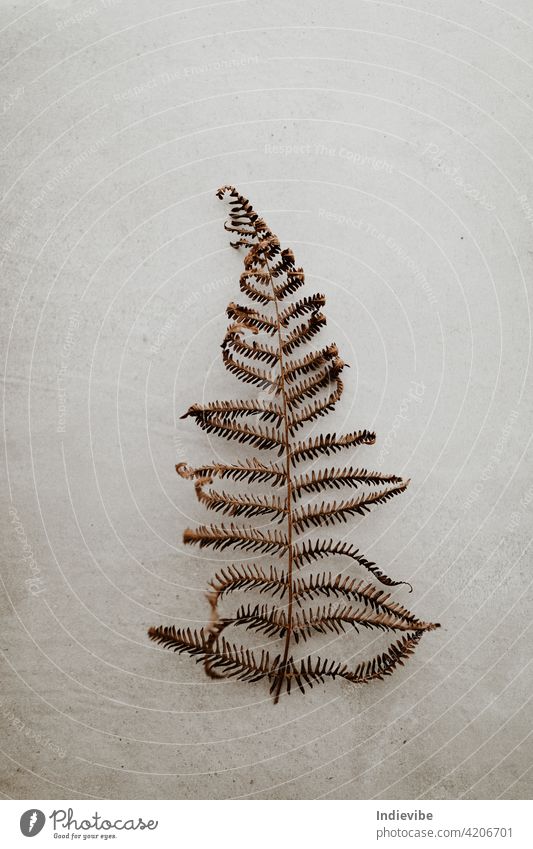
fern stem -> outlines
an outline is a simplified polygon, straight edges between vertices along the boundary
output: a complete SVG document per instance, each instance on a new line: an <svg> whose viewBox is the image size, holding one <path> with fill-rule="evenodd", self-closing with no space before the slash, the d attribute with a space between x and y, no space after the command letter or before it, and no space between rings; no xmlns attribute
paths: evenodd
<svg viewBox="0 0 533 849"><path fill-rule="evenodd" d="M293 629L293 598L294 594L293 581L293 547L292 542L293 530L292 484L290 435L287 396L285 385L285 373L283 349L283 338L282 334L278 299L268 259L265 260L271 287L276 315L279 351L280 388L282 397L285 457L287 496L287 546L288 553L287 576L288 591L287 606L287 627L282 658L277 681L273 694L274 704L278 703L285 675Z"/></svg>

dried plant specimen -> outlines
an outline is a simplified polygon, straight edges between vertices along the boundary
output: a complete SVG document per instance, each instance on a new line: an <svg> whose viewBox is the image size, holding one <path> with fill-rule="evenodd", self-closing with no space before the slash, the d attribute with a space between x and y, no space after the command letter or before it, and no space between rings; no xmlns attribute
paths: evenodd
<svg viewBox="0 0 533 849"><path fill-rule="evenodd" d="M253 303L252 307L230 303L227 310L230 323L222 344L223 363L232 374L259 390L254 399L193 404L182 418L191 417L204 431L262 451L264 455L210 463L195 469L182 462L175 468L181 476L194 482L197 499L208 509L229 516L229 523L203 525L184 531L184 543L221 551L232 549L269 556L269 562L224 565L209 583L210 623L200 630L162 626L149 628L149 638L174 651L188 653L204 664L207 674L214 678L235 678L252 682L267 678L275 702L295 684L304 692L306 687L335 677L362 684L391 674L414 650L423 633L439 626L420 620L370 581L326 568L335 560L343 560L372 574L383 586L392 587L404 582L392 580L350 543L327 536L314 537L315 530L341 524L406 490L409 480L353 466L310 467L316 460L375 442L375 434L363 429L344 434L312 434L313 423L333 409L343 392L342 371L345 366L335 344L309 350L309 344L325 325L323 294L292 298L304 284L304 274L290 249L281 249L280 242L237 189L227 185L216 192L219 199L229 197L230 214L224 228L234 235L233 247L247 249L239 288ZM311 654L295 659L293 653L315 634L336 636L351 628L386 631L393 639L386 651L351 668L347 663ZM244 603L231 615L222 615L219 604L234 592L268 596L271 602ZM264 646L252 650L229 639L227 629L250 629L268 638ZM235 482L249 487L245 493L235 489ZM269 649L270 641L281 644L278 652ZM335 499L335 490L349 493Z"/></svg>

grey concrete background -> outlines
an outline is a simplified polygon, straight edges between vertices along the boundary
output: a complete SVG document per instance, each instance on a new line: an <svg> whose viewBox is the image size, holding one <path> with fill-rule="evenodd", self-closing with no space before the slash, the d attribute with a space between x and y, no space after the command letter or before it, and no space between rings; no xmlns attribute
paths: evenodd
<svg viewBox="0 0 533 849"><path fill-rule="evenodd" d="M531 793L531 562L531 335L529 293L533 215L532 155L533 9L527 0L299 2L127 0L3 2L1 6L2 192L0 245L4 310L5 409L3 424L6 469L0 506L5 535L1 599L1 793L11 798L527 798ZM206 517L174 470L176 460L234 456L232 446L215 442L178 417L193 400L235 396L243 387L224 371L220 358L225 305L236 296L241 258L229 249L216 187L232 182L247 194L306 270L309 287L326 293L329 325L321 340L335 339L352 369L346 373L346 393L330 426L376 428L379 442L347 459L412 477L408 493L350 525L348 536L392 575L414 583L394 594L422 616L442 622L442 630L425 636L413 660L389 680L364 688L334 683L272 705L262 684L211 683L193 662L156 648L144 635L150 623L205 623L204 587L217 562L181 545L183 527ZM348 658L353 639L331 647Z"/></svg>

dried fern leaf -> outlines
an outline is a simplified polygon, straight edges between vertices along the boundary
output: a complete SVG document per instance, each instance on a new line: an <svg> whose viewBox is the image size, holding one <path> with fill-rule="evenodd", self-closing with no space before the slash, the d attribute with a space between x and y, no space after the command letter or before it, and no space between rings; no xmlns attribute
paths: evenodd
<svg viewBox="0 0 533 849"><path fill-rule="evenodd" d="M344 388L340 375L346 367L335 343L313 349L314 340L326 323L324 294L317 293L290 300L305 284L304 270L296 267L293 251L284 247L249 202L233 186L223 186L216 195L229 202L229 217L225 224L235 249L246 248L239 286L252 305L230 302L227 311L230 322L222 342L222 360L228 371L261 395L251 399L224 400L191 405L184 415L208 433L279 456L278 461L256 457L210 463L194 468L180 462L175 468L181 477L193 481L197 498L204 507L235 519L244 518L260 524L201 525L184 531L184 542L219 551L231 549L277 558L281 565L252 563L224 564L209 582L207 596L212 611L209 625L199 630L162 626L149 629L149 637L159 645L195 658L212 678L231 678L251 682L267 679L275 702L296 685L301 691L334 677L361 684L387 677L412 654L423 633L439 626L419 619L382 589L357 576L333 571L312 572L320 562L344 558L353 566L369 571L383 586L394 587L407 582L391 579L349 541L307 537L310 531L346 522L353 515L365 515L371 507L382 504L406 490L409 480L355 466L302 469L300 464L375 443L375 433L365 429L343 434L330 433L308 434L294 441L294 434L327 415L341 398ZM366 628L403 635L384 652L351 668L343 661L310 656L295 661L290 649L318 634L327 634L333 640L347 630L358 632ZM283 644L276 655L232 643L224 635L231 629L254 631ZM239 592L271 598L270 603L253 601L239 606L232 615L220 613L219 605ZM356 495L339 500L309 500L329 490L356 489ZM247 494L230 488L245 483L251 488ZM213 485L216 480L230 482L222 489Z"/></svg>

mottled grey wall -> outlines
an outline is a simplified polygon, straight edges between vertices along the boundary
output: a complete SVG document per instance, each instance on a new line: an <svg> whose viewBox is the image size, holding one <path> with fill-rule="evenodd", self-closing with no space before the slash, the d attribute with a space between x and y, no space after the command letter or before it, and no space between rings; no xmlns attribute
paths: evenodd
<svg viewBox="0 0 533 849"><path fill-rule="evenodd" d="M0 255L5 308L2 350L6 379L4 434L6 468L1 507L6 543L2 574L1 790L5 797L522 798L531 794L530 680L530 534L532 512L529 278L532 264L533 191L531 162L533 9L527 0L458 0L293 2L133 0L1 2L2 189ZM242 387L224 371L219 357L227 302L236 296L241 259L228 246L216 187L232 182L248 195L306 270L309 285L328 295L326 342L335 339L348 363L345 395L329 427L375 427L379 441L348 460L412 477L406 494L351 525L347 536L391 575L414 583L395 594L422 616L441 621L443 629L424 638L414 659L393 677L365 689L334 683L272 705L263 684L211 683L191 660L162 651L145 638L148 624L206 621L204 587L215 563L180 544L182 529L206 517L174 470L176 460L234 456L232 448L209 439L177 416L201 397L235 397Z"/></svg>

